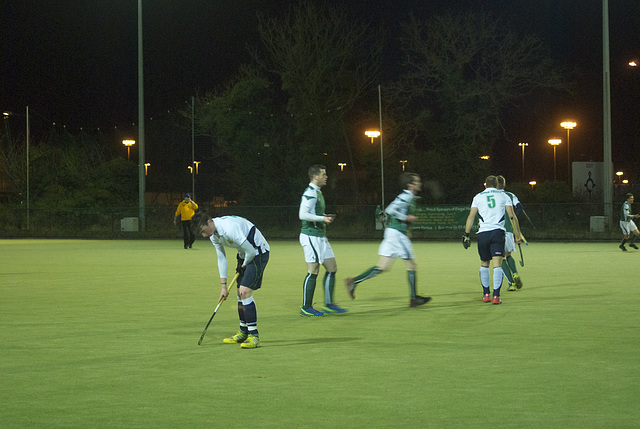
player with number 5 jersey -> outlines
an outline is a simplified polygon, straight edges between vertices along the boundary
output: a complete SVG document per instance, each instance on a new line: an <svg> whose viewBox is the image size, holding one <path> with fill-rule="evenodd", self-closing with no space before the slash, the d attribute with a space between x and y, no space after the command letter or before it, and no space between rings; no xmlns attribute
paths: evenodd
<svg viewBox="0 0 640 429"><path fill-rule="evenodd" d="M509 216L514 230L514 236L516 243L520 243L521 239L520 229L518 220L514 212L511 199L501 190L497 190L498 180L496 176L490 175L485 180L485 190L477 194L473 199L469 215L466 222L464 235L462 241L466 250L470 245L469 235L477 214L479 218L479 228L477 233L478 245L478 252L481 260L480 275L481 284L483 289L483 302L491 302L495 304L501 304L500 291L503 276L502 263L505 252L505 216ZM493 291L491 295L490 287L490 265L493 261Z"/></svg>

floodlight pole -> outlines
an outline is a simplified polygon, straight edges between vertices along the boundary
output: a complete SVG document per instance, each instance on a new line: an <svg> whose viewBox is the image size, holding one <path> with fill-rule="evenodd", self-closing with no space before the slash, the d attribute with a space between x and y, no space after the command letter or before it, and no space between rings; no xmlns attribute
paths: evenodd
<svg viewBox="0 0 640 429"><path fill-rule="evenodd" d="M139 230L143 232L146 230L145 223L145 165L145 147L144 124L144 85L143 62L143 33L142 10L142 0L138 0L138 112L139 144L138 148L139 154L138 166L139 172Z"/></svg>
<svg viewBox="0 0 640 429"><path fill-rule="evenodd" d="M378 85L379 103L379 119L380 127L379 125L380 137L379 135L380 141L380 149L381 157L380 155L381 163L381 190L382 204L381 209L384 210L385 208L384 180L384 175L383 152L383 134L382 121L381 98L381 87L382 86Z"/></svg>
<svg viewBox="0 0 640 429"><path fill-rule="evenodd" d="M610 87L610 64L609 41L609 27L608 0L603 0L603 20L602 24L603 30L603 129L604 133L603 144L603 158L604 162L603 169L603 179L604 213L609 223L610 228L612 224L613 213L612 204L613 176L611 141L611 110Z"/></svg>

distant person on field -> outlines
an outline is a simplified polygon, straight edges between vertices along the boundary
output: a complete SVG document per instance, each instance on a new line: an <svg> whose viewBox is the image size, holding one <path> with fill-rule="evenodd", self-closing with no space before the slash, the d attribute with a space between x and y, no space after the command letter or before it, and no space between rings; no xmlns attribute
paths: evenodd
<svg viewBox="0 0 640 429"><path fill-rule="evenodd" d="M325 215L325 201L320 187L325 186L328 178L325 166L317 164L310 167L308 171L310 182L302 195L299 210L299 218L302 222L299 240L302 247L307 268L307 272L303 284L303 301L300 312L301 316L324 316L324 313L333 314L341 314L348 311L334 303L334 291L337 265L332 248L326 236L326 225L332 223L335 215ZM325 301L322 312L313 308L313 300L319 268L322 263L325 269L325 274L322 282Z"/></svg>
<svg viewBox="0 0 640 429"><path fill-rule="evenodd" d="M238 216L227 216L212 218L206 213L201 212L194 215L190 222L194 233L198 233L212 242L217 252L217 261L221 284L220 300L227 298L228 264L224 247L234 248L237 252L236 258L237 262L236 271L239 275L237 281L237 295L240 331L232 337L223 339L223 343L232 344L240 343L242 348L256 348L261 346L257 325L257 312L253 292L261 287L265 268L269 260L270 247L265 238L255 225L246 219Z"/></svg>
<svg viewBox="0 0 640 429"><path fill-rule="evenodd" d="M184 199L179 203L174 216L174 225L176 224L179 216L181 221L183 230L184 249L192 248L192 246L195 240L195 236L190 227L190 221L194 215L196 209L198 209L198 205L192 200L190 194L184 194Z"/></svg>
<svg viewBox="0 0 640 429"><path fill-rule="evenodd" d="M479 229L477 233L478 245L478 252L481 261L480 274L480 279L483 292L482 302L492 302L492 304L501 304L500 292L503 274L502 263L505 252L505 216L509 217L513 225L515 242L520 243L521 237L518 219L515 215L512 202L505 192L497 189L498 181L496 176L490 175L485 180L485 190L477 194L473 199L465 227L465 231L462 238L462 242L465 249L470 248L470 239L469 234L474 224L476 215L479 215ZM493 292L490 288L490 265L493 261Z"/></svg>
<svg viewBox="0 0 640 429"><path fill-rule="evenodd" d="M384 232L384 236L378 250L379 260L377 265L366 270L358 276L347 278L345 282L348 293L352 299L355 299L355 289L358 284L390 269L396 258L402 258L405 262L410 294L410 307L416 307L427 303L431 298L417 295L416 282L417 284L416 273L417 266L411 241L409 237L412 223L416 220L416 196L422 188L421 178L418 174L406 172L400 176L400 185L404 189L385 210L385 215L389 217L389 223Z"/></svg>
<svg viewBox="0 0 640 429"><path fill-rule="evenodd" d="M633 236L629 242L630 247L637 250L638 248L635 243L640 233L633 220L634 219L640 217L640 214L631 215L631 205L634 201L634 196L630 193L626 193L626 199L621 208L620 225L624 237L619 247L623 251L627 251L625 244L633 233Z"/></svg>
<svg viewBox="0 0 640 429"><path fill-rule="evenodd" d="M506 230L505 237L505 257L502 263L502 268L509 285L508 290L511 291L522 288L523 284L518 272L515 259L511 255L516 249L512 223L509 217L505 215L505 226ZM502 175L497 176L498 182L497 190L502 190L510 197L515 215L518 216L524 209L518 198L512 193L505 190L506 184L506 180Z"/></svg>

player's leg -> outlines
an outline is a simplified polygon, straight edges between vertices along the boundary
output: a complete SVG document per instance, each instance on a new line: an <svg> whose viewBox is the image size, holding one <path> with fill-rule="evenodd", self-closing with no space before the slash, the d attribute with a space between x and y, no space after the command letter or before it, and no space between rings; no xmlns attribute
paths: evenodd
<svg viewBox="0 0 640 429"><path fill-rule="evenodd" d="M502 283L502 279L504 274L502 267L502 263L504 258L505 240L505 232L502 230L495 230L490 232L490 254L492 255L493 269L493 289L492 293L493 297L492 302L494 304L501 304L502 302L500 298L500 291Z"/></svg>
<svg viewBox="0 0 640 429"><path fill-rule="evenodd" d="M629 242L629 246L633 248L634 249L638 250L638 248L636 244L635 243L637 238L640 233L640 232L633 221L629 221L630 226L629 228L631 231L631 239Z"/></svg>
<svg viewBox="0 0 640 429"><path fill-rule="evenodd" d="M489 268L491 260L490 239L490 232L485 232L477 234L477 246L478 252L481 262L480 270L479 273L480 281L483 291L483 302L491 302L490 274L490 270Z"/></svg>
<svg viewBox="0 0 640 429"><path fill-rule="evenodd" d="M247 327L247 323L245 317L243 302L241 297L239 288L238 287L236 296L238 301L237 307L239 319L239 330L233 337L225 338L224 337L223 342L228 344L243 343L247 339L249 332Z"/></svg>
<svg viewBox="0 0 640 429"><path fill-rule="evenodd" d="M268 262L269 256L269 252L256 256L252 262L247 266L238 290L244 310L244 317L246 322L248 333L248 337L241 345L242 348L256 348L261 346L257 324L257 311L255 301L253 296L253 292L261 287L264 270Z"/></svg>
<svg viewBox="0 0 640 429"><path fill-rule="evenodd" d="M500 293L502 282L502 278L504 274L502 268L502 262L504 258L501 256L497 256L492 259L494 268L493 275L493 289L492 293L493 297L492 302L494 304L501 304Z"/></svg>
<svg viewBox="0 0 640 429"><path fill-rule="evenodd" d="M625 248L625 243L629 240L631 232L629 228L628 222L620 221L620 227L623 233L623 239L619 246L619 248L623 251L627 251L626 246Z"/></svg>
<svg viewBox="0 0 640 429"><path fill-rule="evenodd" d="M323 307L324 312L328 314L342 314L347 312L348 310L337 305L334 301L335 279L336 279L337 265L333 252L331 251L329 258L325 258L323 265L326 271L323 281L323 285L325 298L325 304ZM328 249L331 249L329 244Z"/></svg>
<svg viewBox="0 0 640 429"><path fill-rule="evenodd" d="M504 271L505 261L511 272L513 279L512 285L510 285L509 290L512 290L513 285L517 289L521 289L523 284L522 279L519 273L518 273L515 259L511 256L510 252L503 261L502 266Z"/></svg>
<svg viewBox="0 0 640 429"><path fill-rule="evenodd" d="M315 237L304 234L300 234L300 242L302 246L307 267L307 273L303 282L303 302L301 307L300 314L304 316L322 316L325 314L316 310L312 306L320 264L323 264L324 249L320 240L321 237Z"/></svg>
<svg viewBox="0 0 640 429"><path fill-rule="evenodd" d="M387 228L384 233L384 238L379 247L378 252L380 256L378 264L369 268L357 276L345 279L345 284L349 296L353 299L355 299L355 289L358 284L366 280L370 279L387 270L391 267L395 258L393 255L393 249L394 245L390 238L393 235L391 231L396 231L389 228Z"/></svg>

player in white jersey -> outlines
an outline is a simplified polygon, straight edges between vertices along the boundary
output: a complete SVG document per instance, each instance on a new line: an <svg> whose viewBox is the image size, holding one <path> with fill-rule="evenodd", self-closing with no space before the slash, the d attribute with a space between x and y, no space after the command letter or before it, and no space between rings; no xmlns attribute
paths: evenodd
<svg viewBox="0 0 640 429"><path fill-rule="evenodd" d="M507 216L505 222L506 233L505 234L505 256L502 264L502 268L509 285L508 290L513 291L521 289L523 285L522 280L517 270L516 260L510 255L516 250L513 230L513 226ZM510 197L516 217L524 210L517 196L514 194L505 190L506 184L506 180L502 175L497 176L498 184L497 189L502 190Z"/></svg>
<svg viewBox="0 0 640 429"><path fill-rule="evenodd" d="M237 282L237 289L238 311L240 323L240 331L231 338L226 338L222 341L229 344L240 343L242 348L256 348L261 346L257 326L257 312L253 292L262 286L263 274L269 259L270 246L260 231L251 222L244 218L236 216L227 216L212 218L206 213L201 212L194 215L191 220L191 226L193 231L209 239L216 248L217 254L218 269L221 281L220 301L226 299L228 295L227 284L228 265L225 247L236 249L237 253L237 266L235 271L239 274Z"/></svg>
<svg viewBox="0 0 640 429"><path fill-rule="evenodd" d="M474 224L476 215L479 215L479 228L477 233L478 243L478 252L481 260L480 275L481 284L483 289L483 302L490 302L501 305L500 290L503 274L502 265L505 249L505 215L510 218L514 228L514 236L516 243L521 243L521 237L519 224L514 212L511 200L503 191L497 189L498 181L496 176L490 175L485 180L485 190L476 195L473 199L469 215L466 222L464 234L462 238L463 245L466 249L470 247L470 239L469 234ZM493 299L491 299L490 280L490 265L493 261Z"/></svg>
<svg viewBox="0 0 640 429"><path fill-rule="evenodd" d="M633 215L631 212L631 205L634 201L634 196L630 193L626 193L626 200L621 209L620 224L624 237L619 247L623 251L627 251L625 244L629 239L632 233L633 235L629 243L629 246L637 250L638 248L635 243L637 238L640 233L633 219L640 217L640 214Z"/></svg>
<svg viewBox="0 0 640 429"><path fill-rule="evenodd" d="M402 258L405 262L410 294L409 307L415 307L426 304L432 298L417 295L416 282L417 284L416 273L417 266L413 249L410 239L411 224L416 221L416 206L417 194L422 190L422 182L420 176L415 173L405 172L400 175L400 185L404 189L385 210L385 214L390 217L389 224L384 233L384 237L378 249L379 259L378 264L369 268L359 275L345 279L345 285L350 298L355 299L355 289L358 284L390 269L396 258Z"/></svg>
<svg viewBox="0 0 640 429"><path fill-rule="evenodd" d="M308 174L310 181L301 198L299 210L299 218L301 222L301 229L299 240L302 247L307 268L307 273L303 282L303 301L300 311L300 316L321 317L325 314L342 314L348 311L334 302L334 294L337 265L335 255L326 235L326 226L333 222L335 215L325 213L325 200L320 188L326 186L328 178L325 165L315 164L308 169ZM325 303L323 307L324 313L312 307L317 278L319 274L321 264L325 269L325 274L323 280Z"/></svg>

